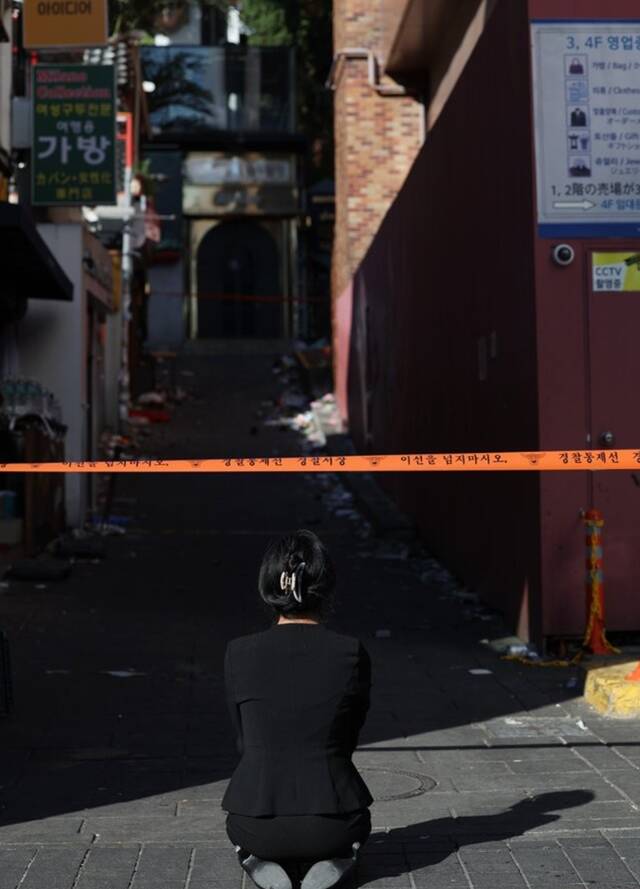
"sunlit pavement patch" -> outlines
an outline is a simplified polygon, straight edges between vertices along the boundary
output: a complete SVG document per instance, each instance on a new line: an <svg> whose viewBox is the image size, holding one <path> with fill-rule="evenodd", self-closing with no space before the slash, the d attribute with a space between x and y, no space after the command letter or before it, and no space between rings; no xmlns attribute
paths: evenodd
<svg viewBox="0 0 640 889"><path fill-rule="evenodd" d="M494 720L480 724L487 732L491 738L501 739L524 738L561 738L565 737L578 738L595 737L581 719L568 717L541 717L517 715Z"/></svg>

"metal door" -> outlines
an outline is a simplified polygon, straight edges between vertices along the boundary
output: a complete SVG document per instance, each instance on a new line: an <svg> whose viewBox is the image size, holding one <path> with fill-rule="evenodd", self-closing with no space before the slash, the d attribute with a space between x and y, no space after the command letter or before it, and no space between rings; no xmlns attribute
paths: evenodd
<svg viewBox="0 0 640 889"><path fill-rule="evenodd" d="M252 219L223 220L210 229L200 242L197 253L196 274L198 295L197 324L198 338L277 338L283 335L280 271L280 253L278 244L266 227Z"/></svg>

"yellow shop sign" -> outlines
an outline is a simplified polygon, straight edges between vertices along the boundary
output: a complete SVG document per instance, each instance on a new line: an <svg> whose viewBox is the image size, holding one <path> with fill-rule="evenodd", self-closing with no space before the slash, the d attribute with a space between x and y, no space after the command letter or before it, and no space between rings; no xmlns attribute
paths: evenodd
<svg viewBox="0 0 640 889"><path fill-rule="evenodd" d="M108 36L107 0L24 0L24 46L30 49L56 47L89 47L106 45Z"/></svg>

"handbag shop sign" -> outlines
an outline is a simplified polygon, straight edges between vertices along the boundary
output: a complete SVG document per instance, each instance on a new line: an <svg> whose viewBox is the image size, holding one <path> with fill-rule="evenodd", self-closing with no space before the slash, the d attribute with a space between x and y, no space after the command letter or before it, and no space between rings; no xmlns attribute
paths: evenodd
<svg viewBox="0 0 640 889"><path fill-rule="evenodd" d="M575 21L532 21L532 46L539 233L544 237L639 236L640 232L640 21Z"/></svg>
<svg viewBox="0 0 640 889"><path fill-rule="evenodd" d="M85 47L106 45L108 40L108 0L24 0L23 6L24 46L28 49L54 47Z"/></svg>
<svg viewBox="0 0 640 889"><path fill-rule="evenodd" d="M116 203L116 93L114 67L110 65L36 65L33 70L33 90L32 201L33 205L107 205Z"/></svg>

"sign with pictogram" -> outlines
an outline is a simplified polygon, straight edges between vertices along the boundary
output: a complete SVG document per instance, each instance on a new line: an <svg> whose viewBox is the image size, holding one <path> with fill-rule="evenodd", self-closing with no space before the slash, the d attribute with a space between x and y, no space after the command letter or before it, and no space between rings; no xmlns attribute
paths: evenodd
<svg viewBox="0 0 640 889"><path fill-rule="evenodd" d="M23 43L26 48L71 47L89 47L106 45L108 40L108 0L23 0Z"/></svg>
<svg viewBox="0 0 640 889"><path fill-rule="evenodd" d="M106 205L116 203L116 94L114 68L109 65L36 65L33 70L32 204L37 205Z"/></svg>
<svg viewBox="0 0 640 889"><path fill-rule="evenodd" d="M638 79L640 44L640 21L588 21L536 20L531 24L539 234L544 237L637 237L640 233L640 84Z"/></svg>

